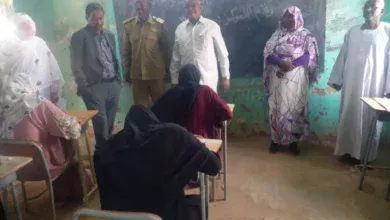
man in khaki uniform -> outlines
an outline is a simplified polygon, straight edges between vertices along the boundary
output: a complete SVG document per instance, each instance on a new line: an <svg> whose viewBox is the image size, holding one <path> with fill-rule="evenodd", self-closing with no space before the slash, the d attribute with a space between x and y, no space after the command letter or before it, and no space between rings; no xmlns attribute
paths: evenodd
<svg viewBox="0 0 390 220"><path fill-rule="evenodd" d="M171 58L171 46L167 34L163 19L154 17L150 15L151 4L150 0L136 0L136 7L138 16L134 18L130 18L124 21L123 53L122 55L125 81L132 85L133 92L134 104L149 107L150 96L154 103L165 91L164 77Z"/></svg>

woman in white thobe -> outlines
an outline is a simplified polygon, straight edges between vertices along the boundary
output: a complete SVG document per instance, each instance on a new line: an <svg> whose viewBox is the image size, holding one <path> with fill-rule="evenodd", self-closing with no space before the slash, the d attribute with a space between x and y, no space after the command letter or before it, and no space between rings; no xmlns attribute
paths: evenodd
<svg viewBox="0 0 390 220"><path fill-rule="evenodd" d="M390 24L381 22L377 29L362 29L362 25L358 25L352 28L347 32L343 46L335 64L328 83L329 86L342 88L341 104L340 111L340 121L337 142L334 154L338 156L349 155L357 160L361 160L369 137L369 131L375 121L376 113L361 101L361 97L384 97L385 93L390 93L390 81L386 79L390 77L389 62ZM376 122L376 131L371 143L371 149L369 153L368 161L374 161L377 156L378 147L382 126L382 122Z"/></svg>
<svg viewBox="0 0 390 220"><path fill-rule="evenodd" d="M58 63L51 51L48 47L44 40L36 36L36 28L35 23L27 14L15 14L12 19L17 28L18 37L21 39L26 46L25 54L29 56L34 56L34 63L28 68L31 82L36 88L40 96L41 96L49 100L60 108L66 111L66 104L62 93L64 82Z"/></svg>

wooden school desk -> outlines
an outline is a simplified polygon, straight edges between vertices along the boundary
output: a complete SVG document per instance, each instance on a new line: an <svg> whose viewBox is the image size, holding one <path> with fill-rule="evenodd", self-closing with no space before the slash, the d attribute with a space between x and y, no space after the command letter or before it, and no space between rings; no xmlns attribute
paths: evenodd
<svg viewBox="0 0 390 220"><path fill-rule="evenodd" d="M89 126L89 122L92 118L98 114L97 110L91 111L67 111L66 114L77 117L80 121L82 128L82 134L79 139L74 141L73 144L76 150L76 155L78 159L78 166L81 183L82 187L83 195L83 202L88 205L89 201L89 197L98 189L97 184L96 175L93 163L93 154L90 141L86 133ZM88 161L89 161L93 179L93 185L92 189L88 192L86 179L85 176L85 166L82 160L81 153L81 147L83 146L82 141L82 137L84 142L86 145L88 156Z"/></svg>
<svg viewBox="0 0 390 220"><path fill-rule="evenodd" d="M208 175L207 175L203 173L199 173L200 185L201 202L202 220L207 220L206 209L208 206L209 199L208 196L208 188L209 190L208 184L209 180ZM216 153L221 149L222 145L222 140L216 139L203 139L199 138L200 141L205 144L208 149Z"/></svg>
<svg viewBox="0 0 390 220"><path fill-rule="evenodd" d="M227 133L228 121L224 121L223 124L223 135L222 133L223 139L223 172L221 172L223 175L223 189L224 195L223 200L226 200L227 198ZM212 201L215 201L215 177L212 177L211 198ZM233 104L227 104L232 113L234 112L235 105Z"/></svg>
<svg viewBox="0 0 390 220"><path fill-rule="evenodd" d="M374 137L375 137L376 129L376 123L378 120L385 121L389 121L390 119L389 115L390 113L390 99L384 98L361 98L362 101L370 107L370 110L375 111L374 124L373 122L370 128L369 127L369 132L367 140L367 142L362 144L365 144L366 148L364 152L363 153L361 161L362 161L362 164L358 166L362 167L361 172L361 176L359 186L359 190L363 190L363 184L368 161L369 153L372 147L371 143ZM390 183L389 181L386 197L387 200L389 200L390 194ZM380 169L384 169L389 170L390 168L388 167L376 167L374 168Z"/></svg>
<svg viewBox="0 0 390 220"><path fill-rule="evenodd" d="M17 178L16 172L31 162L33 158L27 157L12 157L0 156L0 188L3 194L3 200L4 204L3 205L5 214L7 219L9 219L8 209L7 204L8 206L8 186L10 186L14 203L15 211L18 220L22 220L22 216L20 208L18 201L17 194L15 186L15 182Z"/></svg>

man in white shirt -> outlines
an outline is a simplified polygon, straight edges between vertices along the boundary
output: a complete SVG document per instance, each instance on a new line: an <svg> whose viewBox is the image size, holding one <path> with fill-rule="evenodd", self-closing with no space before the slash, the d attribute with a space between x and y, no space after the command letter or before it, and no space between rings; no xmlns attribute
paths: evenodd
<svg viewBox="0 0 390 220"><path fill-rule="evenodd" d="M201 73L201 77L200 84L209 86L217 93L218 81L218 63L219 61L223 83L224 91L227 91L230 87L230 78L228 52L219 26L216 22L201 16L202 4L202 0L188 0L185 7L188 19L178 26L175 33L175 39L170 70L172 83L175 87L178 83L179 69L186 64L193 64L198 67Z"/></svg>

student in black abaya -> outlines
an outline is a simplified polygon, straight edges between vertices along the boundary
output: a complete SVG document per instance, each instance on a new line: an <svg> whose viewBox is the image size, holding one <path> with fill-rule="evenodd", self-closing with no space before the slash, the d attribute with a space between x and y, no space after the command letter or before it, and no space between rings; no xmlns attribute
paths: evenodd
<svg viewBox="0 0 390 220"><path fill-rule="evenodd" d="M218 174L221 168L221 162L217 154L207 149L204 144L179 125L160 122L151 111L141 106L133 106L126 117L124 129L114 136L101 148L96 151L94 156L95 166L101 200L101 208L107 210L141 212L149 212L160 216L165 220L183 220L200 219L191 215L188 199L184 194L184 186L198 171L214 176ZM197 201L200 208L200 198Z"/></svg>

